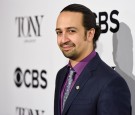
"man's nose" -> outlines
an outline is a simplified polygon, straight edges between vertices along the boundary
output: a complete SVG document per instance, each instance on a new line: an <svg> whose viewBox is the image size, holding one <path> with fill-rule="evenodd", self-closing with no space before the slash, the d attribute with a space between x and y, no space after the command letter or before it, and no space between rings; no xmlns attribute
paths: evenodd
<svg viewBox="0 0 135 115"><path fill-rule="evenodd" d="M69 41L69 40L68 36L66 32L64 32L62 36L62 43L65 43Z"/></svg>

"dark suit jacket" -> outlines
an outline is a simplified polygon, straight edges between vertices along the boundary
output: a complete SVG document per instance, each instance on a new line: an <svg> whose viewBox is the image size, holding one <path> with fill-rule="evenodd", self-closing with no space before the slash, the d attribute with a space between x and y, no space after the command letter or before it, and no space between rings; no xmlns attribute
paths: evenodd
<svg viewBox="0 0 135 115"><path fill-rule="evenodd" d="M130 91L124 79L110 67L105 64L100 58L98 54L86 65L86 66L79 77L70 93L65 105L62 115L131 115ZM57 75L56 80L55 94L54 105L54 115L61 115L60 108L60 95L61 89L65 79L67 72L67 68L66 66L60 70ZM81 87L78 89L75 87L77 86Z"/></svg>

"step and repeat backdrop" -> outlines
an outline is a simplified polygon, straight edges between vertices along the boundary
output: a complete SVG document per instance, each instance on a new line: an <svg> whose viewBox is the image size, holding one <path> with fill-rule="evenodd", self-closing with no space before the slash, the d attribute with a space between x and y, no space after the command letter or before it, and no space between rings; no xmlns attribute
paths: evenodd
<svg viewBox="0 0 135 115"><path fill-rule="evenodd" d="M63 8L69 4L74 3L79 3L85 5L91 9L96 15L96 21L101 24L102 33L97 44L97 48L96 50L104 61L114 69L120 73L128 83L132 96L133 115L135 115L135 59L135 23L134 19L135 15L134 0L118 0L103 0L105 1L99 0L47 0L49 1L43 0L0 0L0 66L0 115L53 115L53 107L54 95L55 81L56 75L58 70L65 65L68 61L63 55L59 49L57 45L57 40L55 30L55 26L57 17L59 13Z"/></svg>

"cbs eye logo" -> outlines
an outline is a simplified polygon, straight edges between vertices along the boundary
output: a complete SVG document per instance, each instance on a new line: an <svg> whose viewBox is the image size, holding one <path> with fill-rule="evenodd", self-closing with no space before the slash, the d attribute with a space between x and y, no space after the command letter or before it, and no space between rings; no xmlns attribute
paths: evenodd
<svg viewBox="0 0 135 115"><path fill-rule="evenodd" d="M14 81L17 87L20 87L22 85L23 79L22 72L20 68L18 68L15 70L14 77Z"/></svg>
<svg viewBox="0 0 135 115"><path fill-rule="evenodd" d="M18 88L22 86L23 85L27 88L31 88L29 87L35 88L39 88L39 87L43 89L44 89L46 88L48 83L46 78L47 74L47 71L45 70L37 71L39 70L33 69L31 70L27 69L23 71L18 67L15 69L14 76L14 80L15 84Z"/></svg>

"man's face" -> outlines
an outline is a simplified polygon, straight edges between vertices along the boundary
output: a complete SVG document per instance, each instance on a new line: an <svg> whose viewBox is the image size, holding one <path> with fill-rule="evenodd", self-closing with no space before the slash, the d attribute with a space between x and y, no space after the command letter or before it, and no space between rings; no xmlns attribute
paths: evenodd
<svg viewBox="0 0 135 115"><path fill-rule="evenodd" d="M60 15L58 17L56 25L57 41L58 44L65 57L66 57L73 60L79 60L79 61L88 55L92 49L90 47L91 42L92 44L92 40L89 39L89 35L86 31L82 24L82 16L84 16L80 13L76 12L63 11L65 12L60 13Z"/></svg>

